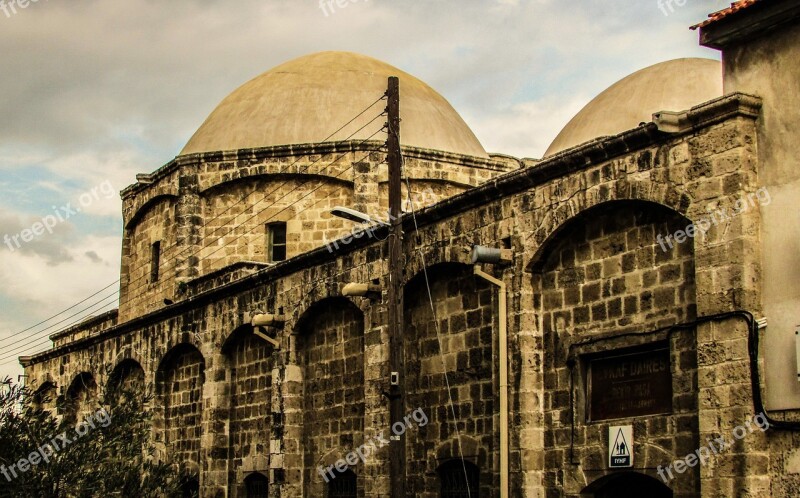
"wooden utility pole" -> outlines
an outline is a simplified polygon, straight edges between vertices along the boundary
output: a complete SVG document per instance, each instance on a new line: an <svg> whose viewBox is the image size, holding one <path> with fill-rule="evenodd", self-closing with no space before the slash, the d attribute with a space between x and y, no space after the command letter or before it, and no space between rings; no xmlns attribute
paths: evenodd
<svg viewBox="0 0 800 498"><path fill-rule="evenodd" d="M399 82L398 77L389 77L387 94L388 134L387 147L388 151L389 211L391 223L391 233L388 238L389 248L389 272L390 284L388 290L388 319L390 382L389 396L390 404L390 420L393 427L396 422L403 423L405 400L403 387L405 383L402 333L403 311L403 299L402 280L403 276L401 206L402 160L400 147ZM405 498L406 465L405 448L405 435L395 436L393 430L389 453L391 492L392 498Z"/></svg>

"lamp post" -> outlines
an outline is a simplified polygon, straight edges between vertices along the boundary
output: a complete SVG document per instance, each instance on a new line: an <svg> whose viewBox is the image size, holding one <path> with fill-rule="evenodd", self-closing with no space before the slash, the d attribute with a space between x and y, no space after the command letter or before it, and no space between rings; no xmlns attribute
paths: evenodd
<svg viewBox="0 0 800 498"><path fill-rule="evenodd" d="M403 271L401 258L402 254L402 238L401 209L402 159L400 147L399 82L398 77L389 77L387 95L388 135L387 139L389 180L389 213L390 223L377 222L385 226L389 226L388 249L388 269L387 304L389 347L389 361L390 375L388 392L384 392L390 402L390 420L391 426L398 422L403 423L405 402L403 386L405 382L402 335L403 305L402 283ZM392 498L405 498L405 471L406 461L404 435L393 435L389 451L390 481ZM349 208L337 206L330 212L335 216L357 222L376 222L368 215Z"/></svg>

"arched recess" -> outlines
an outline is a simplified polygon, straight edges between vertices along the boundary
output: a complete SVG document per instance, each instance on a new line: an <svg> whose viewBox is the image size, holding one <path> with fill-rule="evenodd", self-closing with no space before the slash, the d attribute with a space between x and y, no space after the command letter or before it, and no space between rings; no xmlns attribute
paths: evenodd
<svg viewBox="0 0 800 498"><path fill-rule="evenodd" d="M693 329L683 329L671 335L659 331L670 325L688 322L696 318L695 262L693 238L675 243L674 234L692 223L672 208L646 201L610 201L585 210L556 227L551 227L551 234L538 249L530 267L534 306L543 338L543 368L546 480L557 483L564 469L578 469L577 463L591 469L594 456L607 454L607 443L600 435L606 432L605 420L615 419L618 425L632 424L638 414L628 410L610 416L591 410L590 363L599 357L611 358L642 351L657 355L656 361L665 363L672 382L667 381L666 408L645 414L654 422L636 431L637 465L644 463L643 447L664 447L663 429L676 423L671 418L678 415L685 419L697 416L696 341ZM691 453L697 446L697 437L688 424L679 437L669 443L670 453L676 455ZM688 477L685 491L691 495L697 482ZM591 433L597 437L579 437L571 447L573 430L576 435ZM588 431L590 418L601 430ZM581 477L572 478L568 482L587 482ZM667 235L673 236L669 245Z"/></svg>
<svg viewBox="0 0 800 498"><path fill-rule="evenodd" d="M157 415L156 426L164 427L160 435L169 459L182 468L200 468L203 402L203 387L205 380L205 359L197 348L190 344L182 343L169 350L160 363L156 373L156 400L163 410L156 410Z"/></svg>
<svg viewBox="0 0 800 498"><path fill-rule="evenodd" d="M406 383L406 405L409 410L420 408L427 414L430 423L418 428L413 438L407 438L407 493L415 496L430 492L436 482L430 478L429 460L442 448L437 449L441 440L453 440L449 445L453 455L481 451L479 466L481 483L487 493L499 486L499 474L493 470L499 468L499 455L496 443L499 386L496 372L498 363L494 328L497 321L496 298L497 290L484 280L475 276L471 265L452 263L440 263L427 268L427 278L422 270L404 286L404 336ZM459 451L457 438L461 438ZM479 455L464 455L472 458Z"/></svg>
<svg viewBox="0 0 800 498"><path fill-rule="evenodd" d="M32 398L32 405L35 409L44 410L52 410L56 407L57 397L57 388L55 384L48 380L41 384L34 392Z"/></svg>
<svg viewBox="0 0 800 498"><path fill-rule="evenodd" d="M132 391L144 389L145 385L145 372L141 365L135 360L128 358L119 362L110 373L108 380L108 386L113 389L117 389L127 391Z"/></svg>
<svg viewBox="0 0 800 498"><path fill-rule="evenodd" d="M352 469L348 469L342 472L334 470L333 475L327 483L327 492L325 496L327 498L358 498L358 479L356 474Z"/></svg>
<svg viewBox="0 0 800 498"><path fill-rule="evenodd" d="M152 197L143 203L133 214L125 226L126 229L134 229L136 226L147 213L151 209L160 202L165 201L171 205L176 203L178 199L177 195L170 193L159 194Z"/></svg>
<svg viewBox="0 0 800 498"><path fill-rule="evenodd" d="M585 498L672 498L674 493L670 488L657 479L637 472L617 472L605 476L598 479L582 490L581 496Z"/></svg>
<svg viewBox="0 0 800 498"><path fill-rule="evenodd" d="M335 297L316 302L301 315L297 323L297 358L303 370L304 387L303 394L303 422L304 488L308 496L324 496L324 482L316 467L323 456L333 451L340 451L346 454L354 450L357 443L355 439L363 434L365 402L364 391L364 313L350 301L344 298Z"/></svg>
<svg viewBox="0 0 800 498"><path fill-rule="evenodd" d="M295 175L264 175L231 181L217 185L201 194L201 207L203 219L209 221L201 227L203 240L219 240L221 245L236 246L236 252L219 251L216 243L200 252L201 271L205 273L242 261L269 262L267 247L268 223L286 223L286 257L289 258L324 244L320 234L329 240L336 240L342 233L342 228L333 228L337 223L331 223L330 207L336 205L353 205L353 183L337 181L329 177L306 177ZM220 228L235 225L240 228L231 234ZM317 189L311 190L309 186L310 181ZM239 203L244 198L250 202Z"/></svg>
<svg viewBox="0 0 800 498"><path fill-rule="evenodd" d="M65 393L64 414L65 419L71 424L77 424L83 420L97 408L97 386L94 378L92 374L87 372L82 372L75 376Z"/></svg>
<svg viewBox="0 0 800 498"><path fill-rule="evenodd" d="M480 471L479 467L470 461L455 458L445 461L437 470L437 475L439 479L439 498L461 498L465 497L474 498L479 498L487 495L480 493Z"/></svg>
<svg viewBox="0 0 800 498"><path fill-rule="evenodd" d="M247 476L244 480L245 489L243 494L236 496L244 496L247 498L268 498L269 479L263 474L258 472L253 472Z"/></svg>
<svg viewBox="0 0 800 498"><path fill-rule="evenodd" d="M271 419L273 348L268 342L253 334L253 326L245 325L234 330L222 346L222 351L230 372L229 439L228 457L229 482L239 489L237 496L251 496L251 486L246 479L242 482L237 482L237 475L241 476L243 472L252 472L248 478L255 479L262 474L253 471L269 472L269 440L279 439L279 435L271 432Z"/></svg>

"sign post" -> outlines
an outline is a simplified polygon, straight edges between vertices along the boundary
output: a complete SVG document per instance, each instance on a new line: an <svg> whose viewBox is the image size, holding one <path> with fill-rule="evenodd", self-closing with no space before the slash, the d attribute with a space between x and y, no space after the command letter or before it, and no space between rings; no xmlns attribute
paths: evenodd
<svg viewBox="0 0 800 498"><path fill-rule="evenodd" d="M627 468L633 466L633 429L631 425L625 426L609 426L609 445L608 449L609 457L609 468Z"/></svg>

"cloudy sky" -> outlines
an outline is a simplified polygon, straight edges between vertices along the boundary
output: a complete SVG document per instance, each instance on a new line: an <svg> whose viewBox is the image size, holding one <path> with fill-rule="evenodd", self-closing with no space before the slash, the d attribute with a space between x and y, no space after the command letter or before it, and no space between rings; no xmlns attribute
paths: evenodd
<svg viewBox="0 0 800 498"><path fill-rule="evenodd" d="M284 61L319 50L349 50L379 58L419 77L443 94L463 116L488 151L539 158L563 125L589 100L626 74L661 61L684 56L718 58L717 52L697 46L697 34L687 27L726 5L720 0L689 0L684 6L660 7L657 0L339 0L323 11L318 0L240 0L234 3L210 0L39 0L23 8L0 0L0 46L5 53L0 78L0 237L4 237L0 250L0 376L22 373L13 357L46 349L48 335L88 314L115 308L120 255L121 223L119 191L135 181L135 173L153 171L174 157L218 102L240 84ZM26 243L18 235L42 219L53 226ZM105 291L41 325L34 325L106 287Z"/></svg>

